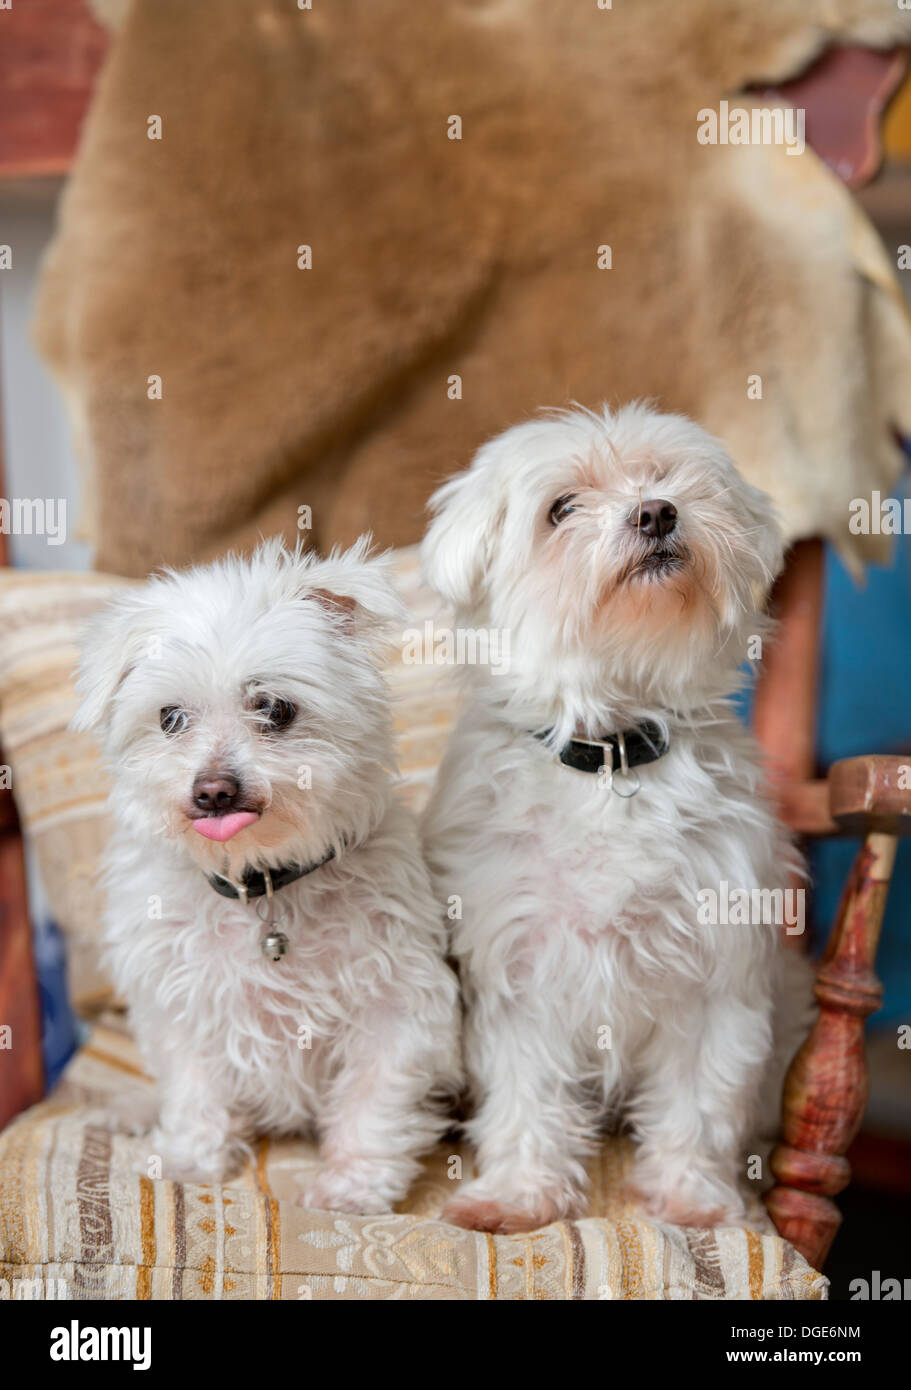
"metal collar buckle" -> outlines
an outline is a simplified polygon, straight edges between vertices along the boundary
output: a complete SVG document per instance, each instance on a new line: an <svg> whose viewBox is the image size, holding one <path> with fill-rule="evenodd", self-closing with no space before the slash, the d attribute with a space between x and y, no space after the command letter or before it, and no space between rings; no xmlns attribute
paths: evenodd
<svg viewBox="0 0 911 1390"><path fill-rule="evenodd" d="M620 776L624 779L623 785L616 785L617 772L612 765L609 777L609 788L622 798L627 799L637 794L641 787L641 780L637 772L629 768L625 737L621 731L617 733L617 742L621 765L619 771ZM628 786L626 790L622 789L624 785Z"/></svg>
<svg viewBox="0 0 911 1390"><path fill-rule="evenodd" d="M637 772L629 767L625 735L619 731L616 736L616 741L585 738L577 735L573 735L573 742L592 747L600 747L604 752L604 765L600 772L609 769L607 778L609 789L624 799L628 799L637 794L641 787L641 780ZM614 768L614 749L619 753L620 763L619 769ZM618 776L624 780L618 783Z"/></svg>

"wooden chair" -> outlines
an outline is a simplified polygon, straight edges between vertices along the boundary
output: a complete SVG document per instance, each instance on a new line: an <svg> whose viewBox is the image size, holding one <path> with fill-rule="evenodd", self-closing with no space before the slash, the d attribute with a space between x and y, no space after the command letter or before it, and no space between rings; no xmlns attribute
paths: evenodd
<svg viewBox="0 0 911 1390"><path fill-rule="evenodd" d="M823 1264L842 1218L832 1198L850 1181L850 1165L844 1155L861 1126L869 1090L864 1040L864 1020L881 1006L882 990L873 968L899 836L911 834L911 793L900 790L902 758L868 755L834 763L828 777L829 810L833 820L844 833L863 835L863 841L844 889L837 917L817 973L815 991L820 1007L819 1019L789 1068L783 1098L782 1137L770 1160L777 1184L766 1197L767 1207L779 1232L794 1244L818 1270Z"/></svg>
<svg viewBox="0 0 911 1390"><path fill-rule="evenodd" d="M851 1170L845 1154L862 1123L869 1087L864 1040L864 1020L881 1006L882 990L873 968L899 836L911 834L911 791L901 789L911 758L876 756L855 757L834 763L825 780L813 780L819 648L824 570L823 543L809 540L795 545L771 603L780 626L757 690L754 725L767 759L782 817L798 835L848 834L862 838L817 975L815 990L820 1008L819 1019L789 1069L784 1089L781 1139L770 1160L777 1185L767 1194L766 1203L777 1229L818 1269L822 1267L842 1218L832 1197L847 1185Z"/></svg>
<svg viewBox="0 0 911 1390"><path fill-rule="evenodd" d="M81 123L109 41L106 31L96 22L85 0L36 0L28 6L5 7L4 43L0 49L0 86L14 95L0 124L0 179L7 190L21 180L26 188L37 179L63 175L70 170ZM0 1050L0 1128L19 1111L40 1098L44 1087L40 1043L40 1007L33 961L21 833L13 795L0 778L0 1025L11 1028L11 1051ZM6 536L0 533L0 566L10 563ZM3 462L0 456L0 496L8 496L3 487ZM5 763L0 748L0 769Z"/></svg>
<svg viewBox="0 0 911 1390"><path fill-rule="evenodd" d="M0 775L0 1030L6 1025L10 1030L9 1050L0 1050L0 1129L21 1110L39 1100L44 1089L41 1043L41 1020L39 996L33 957L22 836L12 790L4 786L5 778ZM7 537L0 532L0 566L9 564ZM3 484L3 460L0 454L0 496L6 496ZM4 766L3 751L0 747L0 771Z"/></svg>
<svg viewBox="0 0 911 1390"><path fill-rule="evenodd" d="M40 1006L32 952L31 928L28 912L21 834L12 791L0 789L0 1029L9 1026L9 1050L0 1050L0 1128L21 1110L40 1099L44 1088L41 1048Z"/></svg>
<svg viewBox="0 0 911 1390"><path fill-rule="evenodd" d="M812 779L823 571L823 545L813 541L796 545L772 600L780 625L778 639L767 655L755 705L756 730L766 751L781 815L800 835L849 834L863 838L816 981L820 1018L789 1069L783 1100L782 1138L771 1158L777 1183L766 1199L775 1227L818 1269L822 1267L841 1218L832 1197L847 1185L851 1173L845 1154L862 1121L868 1090L863 1021L880 1006L881 990L873 969L898 836L911 833L911 793L900 789L900 757L866 756L835 763L824 780ZM0 1023L12 1024L13 1052L0 1055L0 1126L41 1096L42 1090L38 997L31 949L20 829L10 791L0 791Z"/></svg>
<svg viewBox="0 0 911 1390"><path fill-rule="evenodd" d="M773 600L780 622L779 638L765 660L755 706L755 728L767 755L782 818L800 835L855 834L863 838L817 977L820 1018L790 1069L784 1093L782 1139L771 1160L778 1185L767 1195L768 1208L777 1227L818 1270L823 1263L841 1218L832 1197L849 1181L849 1165L844 1155L862 1120L868 1088L863 1036L864 1019L878 1007L882 993L873 968L897 840L911 826L911 794L900 788L901 757L862 757L834 764L826 780L813 780L818 643L822 600L823 546L810 540L795 546ZM48 19L52 0L40 0L17 10L4 63L21 74L29 67L35 75L22 89L17 118L0 138L0 175L7 178L63 173L69 168L79 123L109 39L80 0L53 0L53 21ZM0 1127L43 1094L39 1003L31 945L21 833L12 793L0 786L0 1025L12 1028L12 1051L0 1051ZM0 564L9 563L4 537L0 534Z"/></svg>

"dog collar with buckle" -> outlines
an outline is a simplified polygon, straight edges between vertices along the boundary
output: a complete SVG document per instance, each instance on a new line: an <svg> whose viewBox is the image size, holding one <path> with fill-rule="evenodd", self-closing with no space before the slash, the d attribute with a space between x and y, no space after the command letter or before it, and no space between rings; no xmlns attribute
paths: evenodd
<svg viewBox="0 0 911 1390"><path fill-rule="evenodd" d="M215 891L227 898L239 899L246 903L250 899L266 896L271 897L272 893L296 881L321 867L335 857L335 850L331 849L324 857L307 865L289 865L272 870L261 871L248 869L238 883L221 875L213 874L208 876L208 881Z"/></svg>
<svg viewBox="0 0 911 1390"><path fill-rule="evenodd" d="M563 765L582 772L597 774L606 769L611 789L624 798L633 796L640 790L641 780L631 769L656 761L668 752L669 744L658 725L649 720L634 729L620 732L596 740L574 736L559 750L557 756ZM538 739L547 739L549 731L545 730L534 734ZM618 773L623 782L617 780Z"/></svg>
<svg viewBox="0 0 911 1390"><path fill-rule="evenodd" d="M335 857L335 850L331 848L323 858L308 865L289 865L273 870L247 870L238 884L223 876L215 874L208 876L209 883L220 895L247 903L250 899L266 897L267 902L256 907L256 911L266 930L260 941L261 952L269 961L278 962L288 953L289 939L280 928L284 913L275 916L273 904L275 891L289 885L321 867ZM265 907L265 916L260 910Z"/></svg>

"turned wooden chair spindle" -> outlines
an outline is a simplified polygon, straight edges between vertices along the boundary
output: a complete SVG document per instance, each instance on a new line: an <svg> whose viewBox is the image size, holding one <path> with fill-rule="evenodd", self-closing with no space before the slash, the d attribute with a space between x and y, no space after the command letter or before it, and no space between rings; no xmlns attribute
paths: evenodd
<svg viewBox="0 0 911 1390"><path fill-rule="evenodd" d="M833 765L828 778L831 818L846 833L864 836L842 896L836 922L818 970L815 990L820 1008L818 1019L789 1069L783 1097L782 1139L772 1154L771 1166L778 1183L765 1199L777 1229L801 1251L815 1268L822 1267L842 1217L832 1197L847 1185L851 1170L845 1154L862 1123L869 1087L864 1038L865 1019L881 1006L882 989L873 969L899 836L911 835L911 794L907 788L911 763L899 757L871 756L844 760Z"/></svg>
<svg viewBox="0 0 911 1390"><path fill-rule="evenodd" d="M781 1139L770 1160L777 1183L765 1200L778 1231L795 1245L815 1268L821 1269L842 1217L832 1198L848 1184L851 1169L845 1155L862 1122L869 1089L864 1037L865 1019L879 1008L883 992L875 974L875 960L898 838L911 833L911 757L867 755L833 763L827 778L814 780L817 694L824 581L823 543L810 540L794 546L773 598L772 609L779 622L778 638L770 648L758 689L754 714L755 729L765 753L781 816L799 836L850 835L863 838L816 978L819 1018L789 1069L784 1091Z"/></svg>

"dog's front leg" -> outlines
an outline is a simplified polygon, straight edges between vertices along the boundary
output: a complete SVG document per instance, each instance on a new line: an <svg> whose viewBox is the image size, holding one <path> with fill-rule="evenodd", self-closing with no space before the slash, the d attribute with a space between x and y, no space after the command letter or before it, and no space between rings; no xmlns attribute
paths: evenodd
<svg viewBox="0 0 911 1390"><path fill-rule="evenodd" d="M218 1182L230 1176L240 1165L248 1149L245 1141L245 1126L239 1115L231 1107L218 1078L198 1062L184 1062L167 1070L161 1082L161 1103L158 1126L150 1134L151 1158L161 1158L162 1176L179 1181Z"/></svg>
<svg viewBox="0 0 911 1390"><path fill-rule="evenodd" d="M445 1114L426 1103L435 1079L435 1069L419 1037L401 1038L385 1019L375 1029L363 1028L345 1046L343 1067L333 1081L317 1118L323 1167L317 1179L300 1195L303 1206L368 1215L388 1212L405 1197L419 1168L418 1155L429 1150L449 1125Z"/></svg>
<svg viewBox="0 0 911 1390"><path fill-rule="evenodd" d="M581 1158L591 1149L597 1119L569 1079L579 1074L580 1064L562 1016L543 1018L539 1010L525 1009L520 1001L495 1000L475 1001L469 1013L466 1040L469 1074L480 1105L467 1130L477 1149L478 1175L446 1205L441 1219L469 1228L507 1233L533 1229L577 1213L582 1209L587 1178Z"/></svg>
<svg viewBox="0 0 911 1390"><path fill-rule="evenodd" d="M771 1048L770 1008L727 996L692 1000L660 1013L645 1051L639 1057L641 1080L630 1113L640 1144L634 1171L634 1189L652 1216L672 1224L703 1226L741 1223L747 1215L740 1184L744 1175L744 1145L756 1114L759 1085Z"/></svg>

